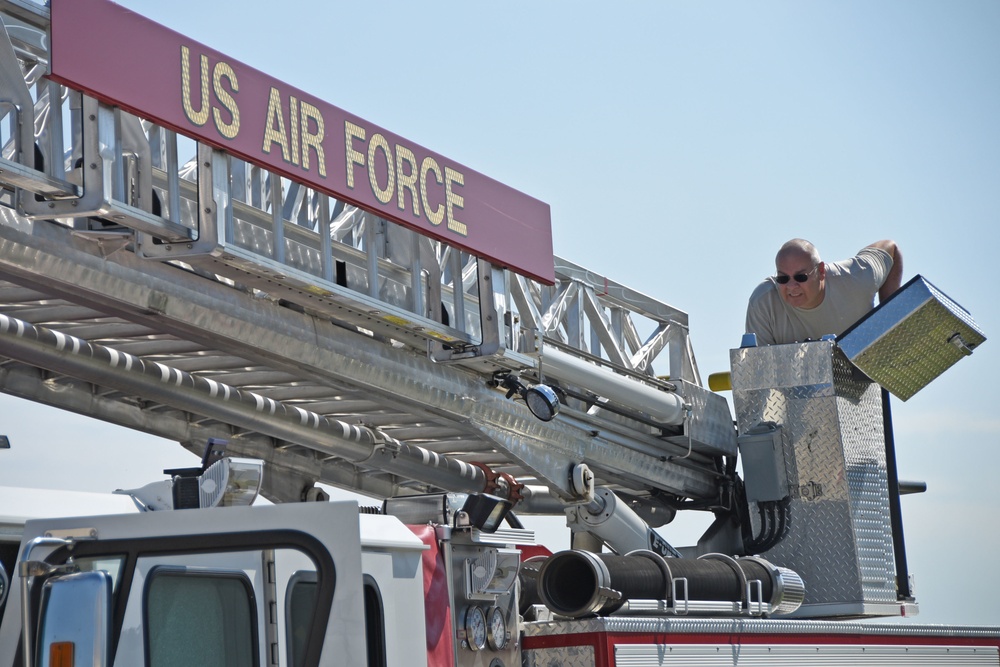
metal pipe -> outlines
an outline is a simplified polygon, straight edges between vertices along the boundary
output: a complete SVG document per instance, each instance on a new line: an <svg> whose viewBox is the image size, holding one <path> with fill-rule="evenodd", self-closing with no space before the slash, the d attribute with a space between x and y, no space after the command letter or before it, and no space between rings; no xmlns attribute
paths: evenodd
<svg viewBox="0 0 1000 667"><path fill-rule="evenodd" d="M517 506L517 514L522 515L562 515L567 505L566 502L553 494L550 488L545 486L528 484L521 489L522 499Z"/></svg>
<svg viewBox="0 0 1000 667"><path fill-rule="evenodd" d="M889 499L889 509L896 574L897 599L903 601L913 601L914 597L910 585L901 510L900 497L901 492L899 484L890 403L890 393L883 387L881 393L886 462L886 470Z"/></svg>
<svg viewBox="0 0 1000 667"><path fill-rule="evenodd" d="M585 361L551 346L547 346L542 349L541 362L543 374L566 382L616 403L647 414L660 423L668 425L680 425L684 423L685 402L682 396L622 376L610 370Z"/></svg>
<svg viewBox="0 0 1000 667"><path fill-rule="evenodd" d="M674 558L680 557L680 553L652 528L633 510L607 487L601 487L595 490L594 498L589 504L575 506L567 509L567 523L575 532L583 530L591 533L618 553L624 553L640 550L649 550L662 556Z"/></svg>
<svg viewBox="0 0 1000 667"><path fill-rule="evenodd" d="M5 353L27 363L156 401L357 463L363 463L452 491L482 492L487 478L482 470L461 460L449 458L427 449L398 441L370 428L333 419L250 392L153 362L72 336L0 314L0 335Z"/></svg>

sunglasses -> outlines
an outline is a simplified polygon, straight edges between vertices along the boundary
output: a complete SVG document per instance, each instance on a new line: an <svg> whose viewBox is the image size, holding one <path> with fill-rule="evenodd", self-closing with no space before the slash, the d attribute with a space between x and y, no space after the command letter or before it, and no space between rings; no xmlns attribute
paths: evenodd
<svg viewBox="0 0 1000 667"><path fill-rule="evenodd" d="M774 277L775 282L780 285L786 285L792 278L798 283L806 283L810 275L815 272L817 267L812 267L814 268L807 273L797 273L792 276L784 275L779 275Z"/></svg>

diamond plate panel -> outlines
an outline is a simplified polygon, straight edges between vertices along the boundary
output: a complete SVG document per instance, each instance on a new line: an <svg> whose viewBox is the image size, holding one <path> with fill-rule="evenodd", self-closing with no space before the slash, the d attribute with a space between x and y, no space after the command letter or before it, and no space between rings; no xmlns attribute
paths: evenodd
<svg viewBox="0 0 1000 667"><path fill-rule="evenodd" d="M732 426L732 420L728 403L722 396L700 386L681 380L676 381L680 394L692 407L688 430L694 451L699 451L715 456L734 456L737 451L736 433ZM677 442L683 446L687 445L686 438Z"/></svg>
<svg viewBox="0 0 1000 667"><path fill-rule="evenodd" d="M570 646L525 650L522 654L522 667L592 667L596 664L593 646Z"/></svg>
<svg viewBox="0 0 1000 667"><path fill-rule="evenodd" d="M886 302L875 309L840 337L838 344L850 360L870 377L899 398L905 401L986 340L985 336L967 311L920 276L916 276Z"/></svg>
<svg viewBox="0 0 1000 667"><path fill-rule="evenodd" d="M895 574L889 506L880 388L854 369L832 341L732 350L731 355L733 392L739 430L744 432L765 421L780 425L791 499L788 510L788 528L785 538L765 555L769 561L797 571L806 583L805 613L816 615L820 606L837 605L842 614L845 605L856 605L859 610L866 603L896 601Z"/></svg>

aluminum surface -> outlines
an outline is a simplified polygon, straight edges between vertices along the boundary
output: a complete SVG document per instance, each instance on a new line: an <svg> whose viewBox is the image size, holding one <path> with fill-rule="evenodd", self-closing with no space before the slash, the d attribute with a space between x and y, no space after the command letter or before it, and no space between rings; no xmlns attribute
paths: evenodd
<svg viewBox="0 0 1000 667"><path fill-rule="evenodd" d="M870 377L899 398L905 401L985 341L985 335L966 310L922 277L918 275L877 308L839 337L838 344L850 360Z"/></svg>
<svg viewBox="0 0 1000 667"><path fill-rule="evenodd" d="M788 530L783 540L764 555L769 561L797 572L806 583L806 599L799 615L828 615L834 605L842 615L865 614L865 604L896 602L894 554L890 519L880 387L857 373L831 340L808 343L737 349L731 352L733 395L741 434L766 421L780 425L790 494Z"/></svg>
<svg viewBox="0 0 1000 667"><path fill-rule="evenodd" d="M568 410L567 415L545 425L485 382L489 376L454 365L435 364L424 355L285 306L258 293L169 264L137 259L122 235L82 235L57 223L27 220L0 205L0 301L0 312L164 364L340 420L380 427L388 436L466 461L480 461L530 483L543 483L557 493L572 495L565 462L587 460L603 484L642 495L651 486L698 497L714 496L714 470L709 461L686 460L681 466L662 463L664 453L683 456L685 449L635 427ZM416 480L384 472L373 462L351 462L286 442L162 402L149 401L111 386L83 382L60 370L59 354L41 368L10 359L0 365L0 390L175 439L197 451L209 436L227 439L240 455L258 455L286 473L278 498L295 499L295 485L318 480L378 496L430 489Z"/></svg>
<svg viewBox="0 0 1000 667"><path fill-rule="evenodd" d="M574 635L591 633L638 634L656 633L689 635L697 634L758 635L835 635L877 637L963 637L989 639L1000 639L1000 629L992 626L963 626L873 623L853 621L796 620L733 618L670 618L617 616L611 616L581 619L528 622L523 625L525 638L536 637Z"/></svg>
<svg viewBox="0 0 1000 667"><path fill-rule="evenodd" d="M527 650L522 653L522 667L594 667L595 663L594 647L586 645Z"/></svg>
<svg viewBox="0 0 1000 667"><path fill-rule="evenodd" d="M897 645L885 646L843 645L794 645L777 643L736 645L728 644L684 645L642 644L615 646L615 667L652 667L697 665L707 667L772 667L782 665L795 666L808 665L812 667L870 667L898 665L997 665L998 655L995 647Z"/></svg>

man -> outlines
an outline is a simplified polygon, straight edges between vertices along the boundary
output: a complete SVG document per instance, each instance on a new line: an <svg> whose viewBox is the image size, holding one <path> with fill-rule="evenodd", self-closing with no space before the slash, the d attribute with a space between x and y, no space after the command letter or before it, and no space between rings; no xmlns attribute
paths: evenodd
<svg viewBox="0 0 1000 667"><path fill-rule="evenodd" d="M854 258L829 264L824 263L813 244L803 239L793 239L783 245L775 257L776 274L760 283L750 297L746 317L746 332L756 334L758 344L781 344L820 338L827 334L840 334L873 308L873 296L878 293L880 304L900 287L903 264L901 252L893 240L882 240L865 247Z"/></svg>

